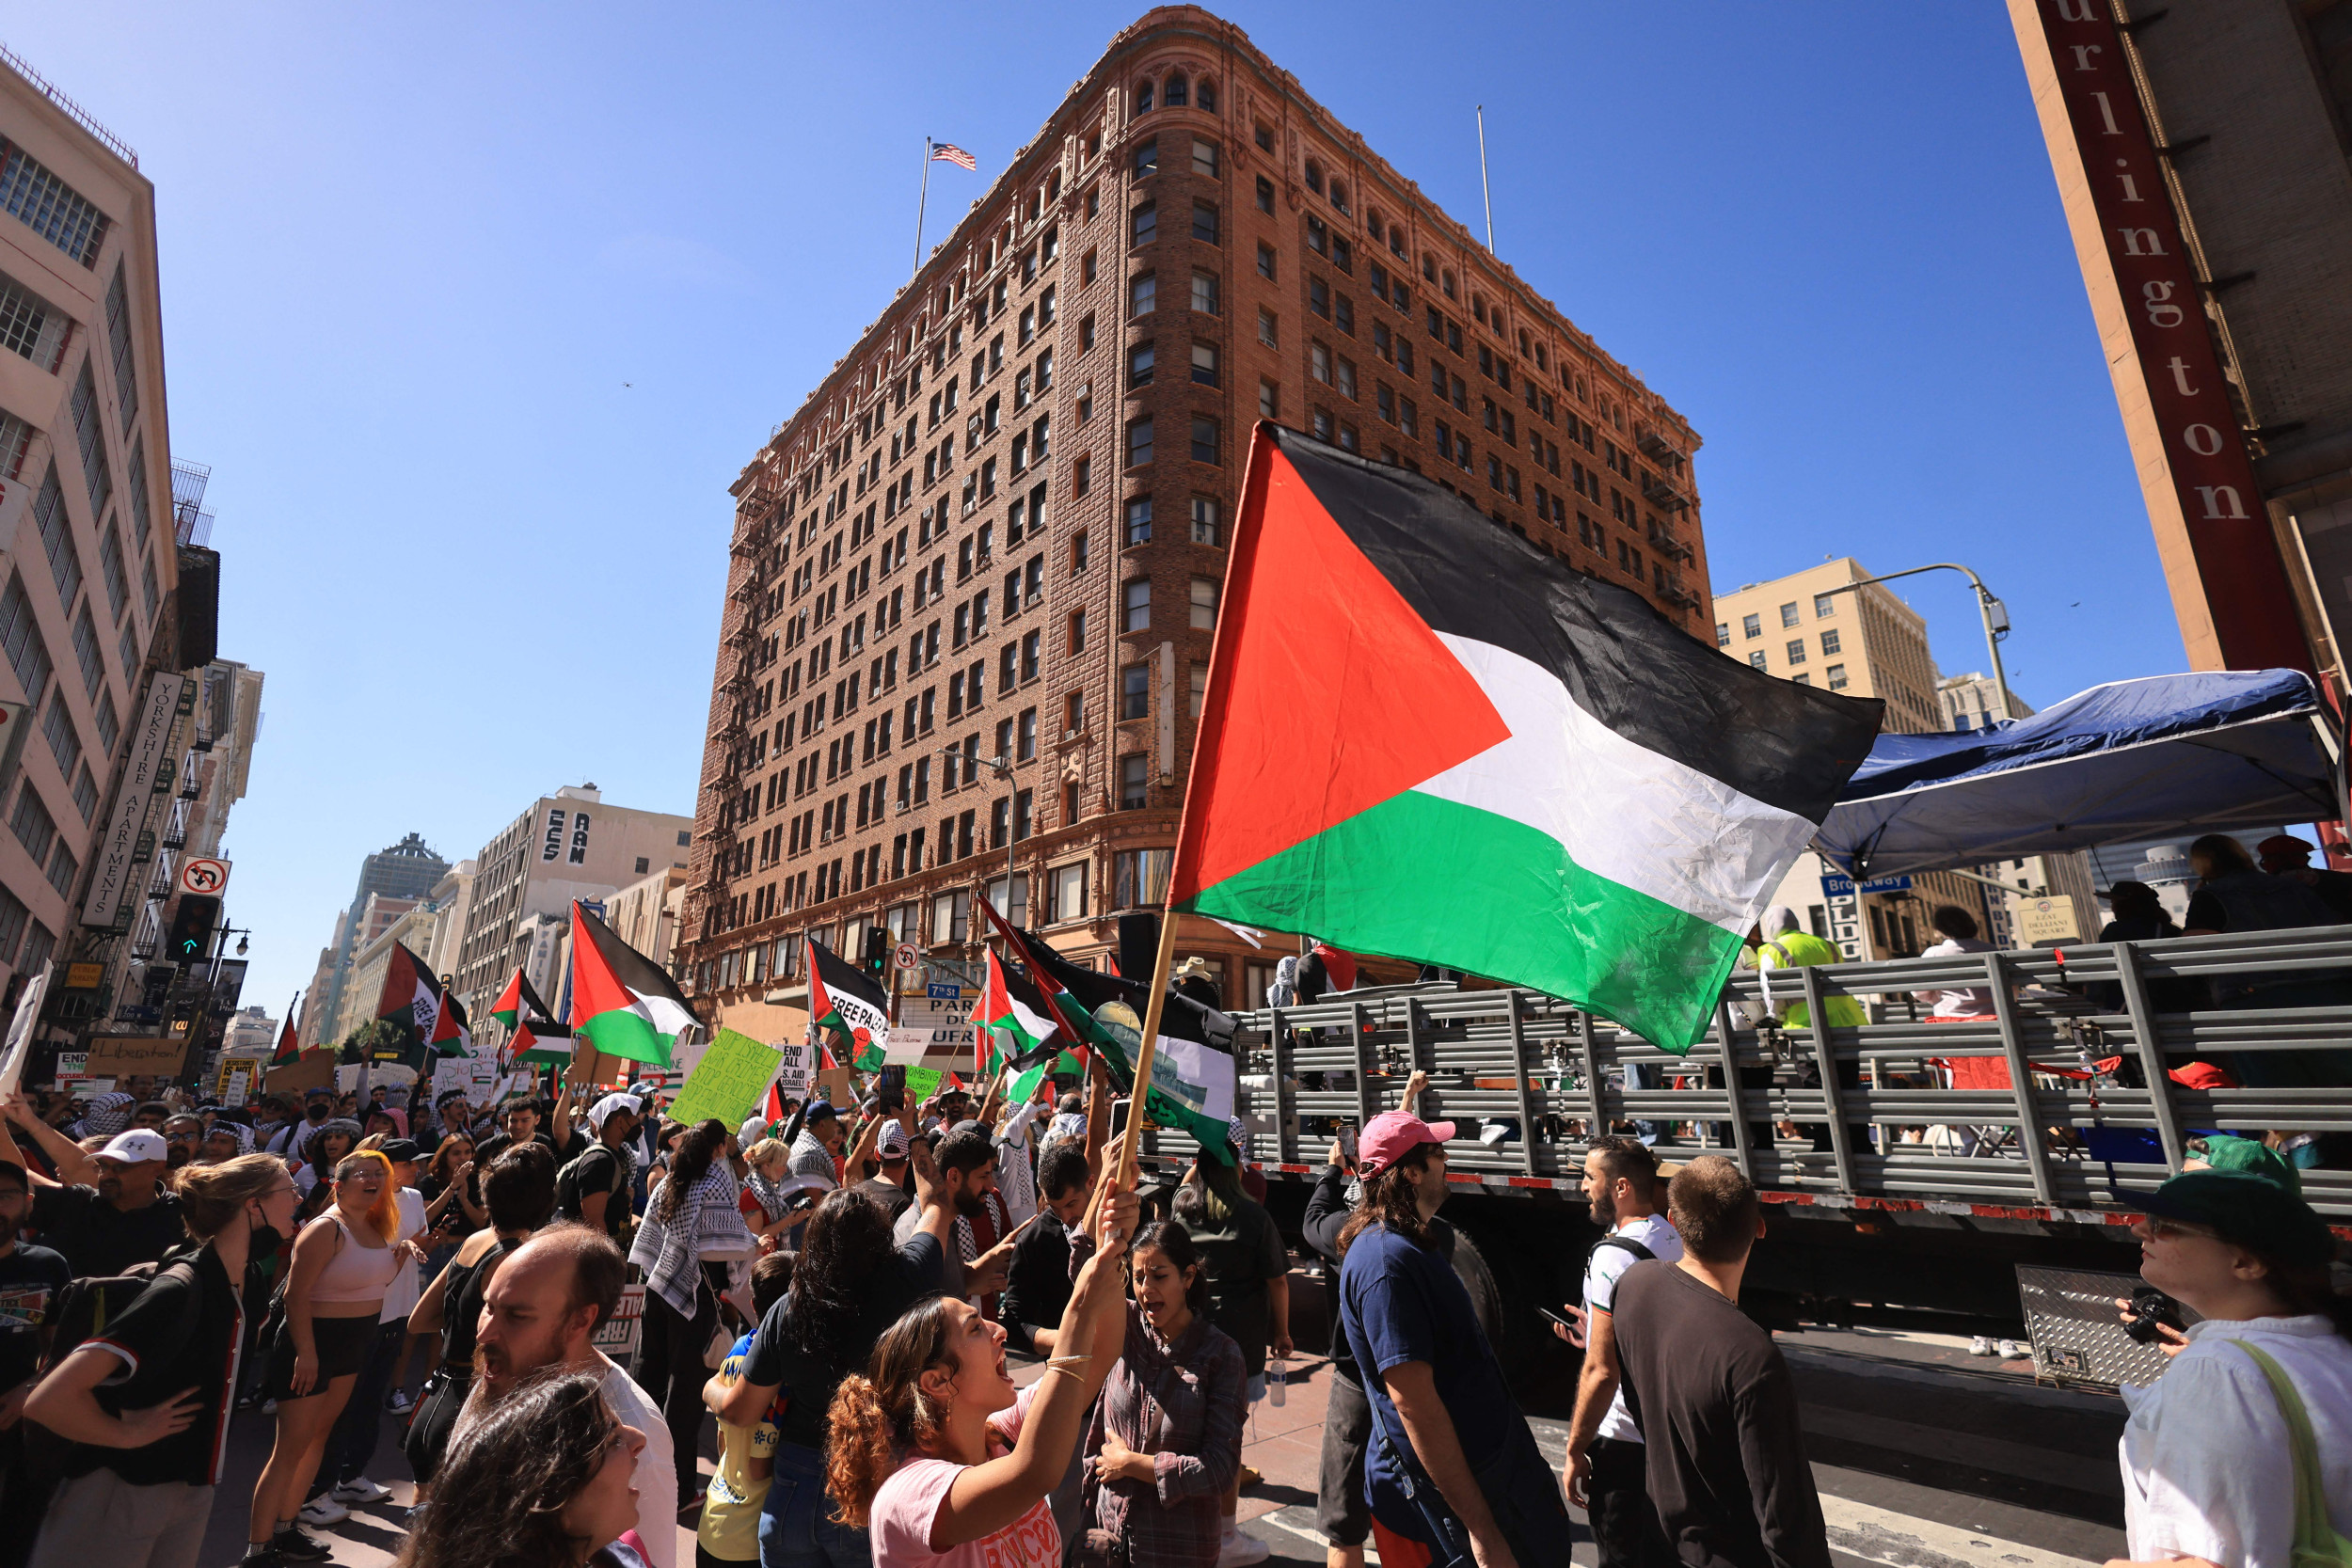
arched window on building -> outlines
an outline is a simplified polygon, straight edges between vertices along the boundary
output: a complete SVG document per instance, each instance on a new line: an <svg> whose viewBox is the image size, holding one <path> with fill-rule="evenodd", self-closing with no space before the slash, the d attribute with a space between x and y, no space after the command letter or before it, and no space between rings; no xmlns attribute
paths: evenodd
<svg viewBox="0 0 2352 1568"><path fill-rule="evenodd" d="M1184 106L1188 101L1188 88L1187 78L1181 72L1171 72L1166 80L1164 89L1164 103L1167 107Z"/></svg>
<svg viewBox="0 0 2352 1568"><path fill-rule="evenodd" d="M1154 85L1148 80L1139 85L1136 95L1135 113L1138 115L1146 114L1152 111L1154 105Z"/></svg>

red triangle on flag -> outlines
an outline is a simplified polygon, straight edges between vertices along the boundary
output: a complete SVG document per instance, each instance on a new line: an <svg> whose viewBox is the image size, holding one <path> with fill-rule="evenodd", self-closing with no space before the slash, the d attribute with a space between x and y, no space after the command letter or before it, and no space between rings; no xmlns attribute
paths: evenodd
<svg viewBox="0 0 2352 1568"><path fill-rule="evenodd" d="M1176 863L1168 897L1171 907L1499 744L1511 733L1477 680L1333 517L1288 457L1263 436L1254 440L1226 578Z"/></svg>

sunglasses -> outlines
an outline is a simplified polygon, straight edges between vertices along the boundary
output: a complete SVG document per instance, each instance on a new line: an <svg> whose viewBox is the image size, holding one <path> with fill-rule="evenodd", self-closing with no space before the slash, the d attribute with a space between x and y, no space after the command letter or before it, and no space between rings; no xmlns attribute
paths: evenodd
<svg viewBox="0 0 2352 1568"><path fill-rule="evenodd" d="M2198 1239L2216 1239L2218 1233L2206 1227L2160 1216L2150 1215L2143 1221L2151 1238L2163 1241L2181 1241Z"/></svg>

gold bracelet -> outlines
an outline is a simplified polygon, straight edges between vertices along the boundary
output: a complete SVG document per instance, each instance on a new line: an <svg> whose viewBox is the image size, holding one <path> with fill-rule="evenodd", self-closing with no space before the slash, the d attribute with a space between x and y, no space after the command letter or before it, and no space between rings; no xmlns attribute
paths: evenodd
<svg viewBox="0 0 2352 1568"><path fill-rule="evenodd" d="M1071 1367L1054 1364L1049 1362L1046 1368L1046 1373L1060 1372L1070 1376L1075 1381L1083 1382L1083 1378L1079 1372Z"/></svg>
<svg viewBox="0 0 2352 1568"><path fill-rule="evenodd" d="M1089 1354L1050 1357L1047 1362L1048 1370L1070 1371L1074 1374L1074 1369L1088 1365L1095 1358Z"/></svg>

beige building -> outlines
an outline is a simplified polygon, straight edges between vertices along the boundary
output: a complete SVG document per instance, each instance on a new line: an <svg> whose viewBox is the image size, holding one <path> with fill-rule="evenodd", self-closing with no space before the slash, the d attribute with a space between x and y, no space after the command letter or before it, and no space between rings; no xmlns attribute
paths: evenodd
<svg viewBox="0 0 2352 1568"><path fill-rule="evenodd" d="M1853 587L1873 576L1851 558L1839 558L1786 577L1714 594L1716 644L1728 655L1776 676L1857 697L1876 697L1885 701L1884 729L1898 733L1931 734L1947 728L1924 617L1882 584ZM1929 922L1934 906L1957 903L1988 927L1991 889L1949 873L1924 873L1905 879L1910 885L1868 893L1841 888L1842 873L1809 852L1802 854L1772 900L1792 907L1811 933L1836 942L1849 959L1863 960L1915 955L1938 940Z"/></svg>
<svg viewBox="0 0 2352 1568"><path fill-rule="evenodd" d="M332 1040L342 1040L375 1018L394 944L403 945L423 961L436 976L452 974L450 962L461 943L475 862L466 859L445 871L425 898L413 900L370 895L362 909L362 927L351 972L341 997Z"/></svg>
<svg viewBox="0 0 2352 1568"><path fill-rule="evenodd" d="M456 989L470 1016L486 1022L486 1012L516 967L525 967L551 1008L563 1006L540 977L561 974L548 924L566 921L573 899L603 904L623 889L665 869L686 870L694 829L692 816L607 805L594 784L564 786L537 800L481 849L466 901L465 930L453 971Z"/></svg>
<svg viewBox="0 0 2352 1568"><path fill-rule="evenodd" d="M1887 705L1885 729L1903 733L1934 733L1946 728L1936 695L1938 682L1923 617L1883 585L1851 588L1873 576L1851 558L1842 558L1773 580L1715 594L1716 642L1727 653L1774 675L1855 696L1882 698Z"/></svg>
<svg viewBox="0 0 2352 1568"><path fill-rule="evenodd" d="M618 891L607 903L605 919L623 942L666 969L672 966L676 940L678 917L688 876L685 868L673 865L661 868Z"/></svg>
<svg viewBox="0 0 2352 1568"><path fill-rule="evenodd" d="M157 263L154 190L131 150L23 63L0 50L0 694L8 719L0 771L0 1005L11 1005L24 979L56 956L118 960L119 933L138 906L133 889L147 876L129 849L153 832L162 795L135 802L139 819L109 838L119 778L143 727L151 676L209 660L218 591L209 551L188 550L201 568L187 596L180 595L183 539L175 537ZM48 1021L77 1027L97 1021L102 991L52 990ZM92 869L103 858L110 871L98 930L82 939Z"/></svg>

